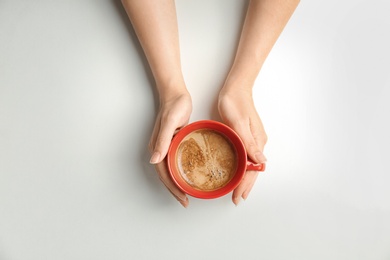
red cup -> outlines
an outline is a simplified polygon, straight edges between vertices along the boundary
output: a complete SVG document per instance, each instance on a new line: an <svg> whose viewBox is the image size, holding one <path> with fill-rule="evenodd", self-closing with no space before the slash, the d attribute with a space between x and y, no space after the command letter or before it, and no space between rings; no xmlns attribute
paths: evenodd
<svg viewBox="0 0 390 260"><path fill-rule="evenodd" d="M168 151L167 158L168 170L173 181L177 186L181 190L185 193L196 198L207 199L217 198L226 195L236 188L240 183L244 175L247 170L261 171L265 171L265 164L256 164L247 157L247 153L244 144L236 132L226 125L216 121L208 120L202 120L190 124L181 129L174 137ZM187 183L182 177L176 165L176 155L180 144L185 137L191 133L198 130L213 130L225 136L233 145L236 151L237 159L237 168L235 173L229 182L224 186L218 189L209 191L196 189Z"/></svg>

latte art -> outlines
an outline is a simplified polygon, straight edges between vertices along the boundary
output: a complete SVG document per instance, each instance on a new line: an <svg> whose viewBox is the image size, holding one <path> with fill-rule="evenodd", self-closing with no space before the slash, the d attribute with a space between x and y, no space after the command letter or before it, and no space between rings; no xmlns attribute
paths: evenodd
<svg viewBox="0 0 390 260"><path fill-rule="evenodd" d="M176 161L177 167L183 179L190 185L196 189L210 191L215 190L224 186L230 181L235 173L237 166L237 158L235 148L225 136L215 131L206 129L202 129L193 132L186 136L180 144L176 156Z"/></svg>

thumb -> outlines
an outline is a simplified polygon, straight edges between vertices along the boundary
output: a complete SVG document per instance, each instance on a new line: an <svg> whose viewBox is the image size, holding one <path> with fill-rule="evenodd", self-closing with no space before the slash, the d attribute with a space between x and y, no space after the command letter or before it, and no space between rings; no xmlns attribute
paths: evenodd
<svg viewBox="0 0 390 260"><path fill-rule="evenodd" d="M245 127L240 127L236 129L235 129L238 134L241 138L243 142L248 155L254 162L259 163L266 163L267 160L262 151L261 147L258 146L256 141L252 134L251 130L250 130L249 126Z"/></svg>
<svg viewBox="0 0 390 260"><path fill-rule="evenodd" d="M159 131L154 148L150 161L151 164L156 164L161 162L165 157L167 153L173 136L176 129L175 125L172 123L167 123L163 125L162 120L161 122L160 131Z"/></svg>

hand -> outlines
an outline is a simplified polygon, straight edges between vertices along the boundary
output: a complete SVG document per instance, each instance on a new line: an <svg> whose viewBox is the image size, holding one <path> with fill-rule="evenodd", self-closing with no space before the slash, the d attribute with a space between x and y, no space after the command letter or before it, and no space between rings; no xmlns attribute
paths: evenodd
<svg viewBox="0 0 390 260"><path fill-rule="evenodd" d="M192 109L192 103L190 95L186 90L182 92L174 95L161 101L161 105L155 124L153 132L149 144L149 149L152 154L150 161L150 163L155 165L156 170L159 175L160 179L171 193L179 202L182 206L187 207L189 203L188 199L185 193L178 189L171 179L168 170L165 158L167 154L172 138L176 131L177 131L188 123Z"/></svg>
<svg viewBox="0 0 390 260"><path fill-rule="evenodd" d="M218 109L221 117L224 122L234 130L236 131L243 141L249 157L256 163L265 163L266 159L262 152L267 141L267 137L261 120L255 108L251 92L251 90L239 88L227 90L223 88L219 96ZM248 196L255 182L259 172L253 171L247 171L242 181L237 188L233 191L232 200L234 204L238 205L241 196L245 200Z"/></svg>

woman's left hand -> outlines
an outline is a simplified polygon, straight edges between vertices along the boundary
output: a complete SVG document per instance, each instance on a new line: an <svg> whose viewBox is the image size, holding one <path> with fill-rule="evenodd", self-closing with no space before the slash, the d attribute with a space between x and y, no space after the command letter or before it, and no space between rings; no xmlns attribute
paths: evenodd
<svg viewBox="0 0 390 260"><path fill-rule="evenodd" d="M256 163L266 163L266 158L263 153L264 147L267 141L267 137L261 120L254 105L251 90L240 88L230 88L228 91L227 88L223 88L219 96L218 105L218 109L221 117L225 124L231 127L241 138L244 144L249 157ZM247 171L242 181L237 188L233 191L232 200L234 204L238 205L240 198L246 199L248 196L257 178L259 172L255 171Z"/></svg>

